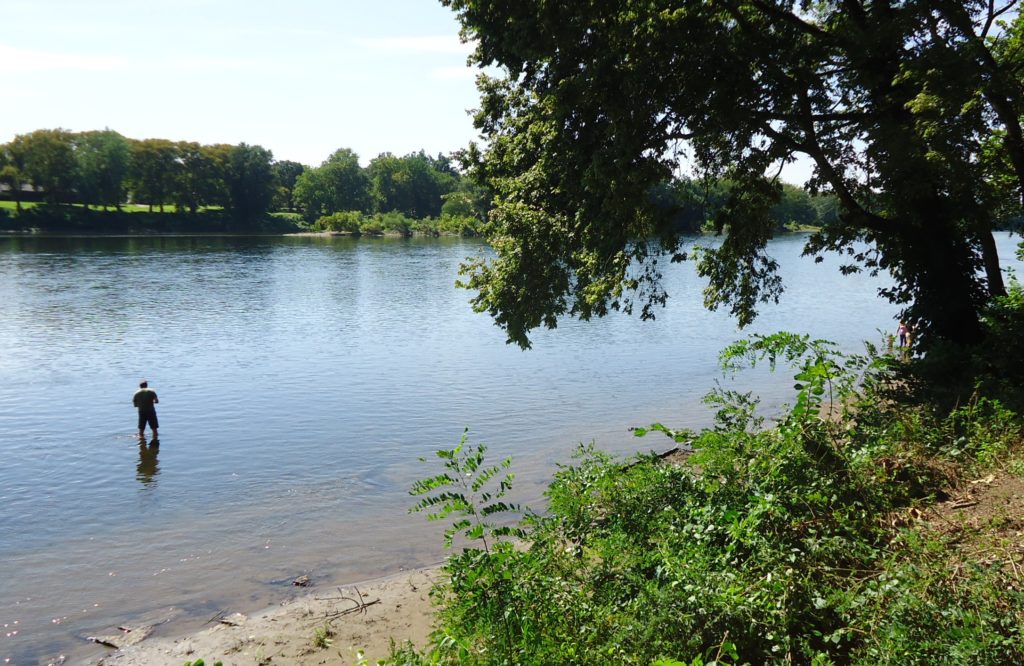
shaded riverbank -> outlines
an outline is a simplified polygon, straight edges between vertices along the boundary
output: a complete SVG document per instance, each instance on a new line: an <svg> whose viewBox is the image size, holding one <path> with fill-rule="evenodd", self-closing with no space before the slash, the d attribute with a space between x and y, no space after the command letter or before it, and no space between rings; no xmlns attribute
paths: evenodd
<svg viewBox="0 0 1024 666"><path fill-rule="evenodd" d="M284 234L302 230L298 216L287 214L268 214L254 220L237 220L222 210L216 209L201 210L194 213L169 211L163 212L127 207L122 210L101 209L67 205L40 205L24 208L19 214L7 208L0 209L0 233L17 234L39 233L52 234L92 234L101 235L118 234L122 235L244 233Z"/></svg>

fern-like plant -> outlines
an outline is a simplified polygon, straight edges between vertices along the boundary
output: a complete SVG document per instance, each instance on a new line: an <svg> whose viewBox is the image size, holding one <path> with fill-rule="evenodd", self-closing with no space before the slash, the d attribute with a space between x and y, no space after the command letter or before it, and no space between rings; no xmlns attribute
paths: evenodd
<svg viewBox="0 0 1024 666"><path fill-rule="evenodd" d="M511 458L506 458L496 465L485 465L486 445L468 444L468 427L463 433L459 443L454 449L436 451L436 456L443 461L446 472L414 482L409 494L422 498L409 510L413 512L428 511L428 519L433 521L452 518L452 523L444 531L445 546L450 548L456 535L461 533L467 539L481 541L484 552L489 554L493 543L502 537L523 535L520 528L490 522L496 514L521 512L519 505L504 501L515 475L508 471L511 465Z"/></svg>

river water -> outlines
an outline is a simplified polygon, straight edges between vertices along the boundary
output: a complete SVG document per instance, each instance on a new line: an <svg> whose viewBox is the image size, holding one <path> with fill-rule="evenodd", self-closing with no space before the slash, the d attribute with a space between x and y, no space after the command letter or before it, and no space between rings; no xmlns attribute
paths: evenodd
<svg viewBox="0 0 1024 666"><path fill-rule="evenodd" d="M700 399L719 376L715 358L723 344L743 336L726 314L703 310L700 283L689 263L672 267L664 277L672 299L654 322L618 315L587 323L566 321L555 330L538 332L529 352L505 344L503 333L468 304L469 293L454 286L462 259L488 252L481 243L454 239L361 239L302 237L189 237L71 238L0 237L0 659L6 664L38 664L66 655L73 662L99 658L105 650L83 640L122 624L161 622L159 633L195 628L220 610L254 610L295 594L291 579L308 573L319 586L361 580L442 559L440 527L408 513L410 482L437 470L417 459L455 445L466 426L472 441L488 443L494 457L513 455L519 496L536 506L555 463L567 460L578 443L592 441L616 453L669 448L668 439L633 439L627 428L657 421L696 428L710 421ZM895 308L875 296L885 277L840 276L834 259L818 264L798 257L805 238L796 234L771 243L788 287L779 305L766 306L751 331L808 331L855 351L894 328ZM144 377L160 396L161 447L156 451L137 445L131 395ZM738 379L774 405L788 399L789 376L760 373ZM1015 238L999 237L1001 254L1011 265Z"/></svg>

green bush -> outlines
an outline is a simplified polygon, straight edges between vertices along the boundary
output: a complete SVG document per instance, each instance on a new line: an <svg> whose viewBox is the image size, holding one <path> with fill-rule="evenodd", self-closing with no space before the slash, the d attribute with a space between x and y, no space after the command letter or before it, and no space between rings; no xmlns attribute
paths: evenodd
<svg viewBox="0 0 1024 666"><path fill-rule="evenodd" d="M860 634L849 663L867 666L887 664L903 666L1022 663L1024 640L1021 635L1024 619L1024 596L998 564L985 564L974 561L957 561L951 556L954 546L949 539L926 538L907 530L900 532L887 549L874 575L851 582L837 604L841 614Z"/></svg>
<svg viewBox="0 0 1024 666"><path fill-rule="evenodd" d="M450 235L458 235L464 237L475 237L483 235L484 225L480 220L474 217L468 216L442 215L436 222L436 227L439 233Z"/></svg>
<svg viewBox="0 0 1024 666"><path fill-rule="evenodd" d="M344 211L334 213L321 217L315 222L314 227L317 231L327 231L359 234L363 221L363 215L357 211Z"/></svg>
<svg viewBox="0 0 1024 666"><path fill-rule="evenodd" d="M932 402L947 410L953 409L970 399L972 395L979 394L998 399L1009 407L1019 412L1024 411L1024 357L1018 351L1024 338L1024 288L1015 277L1008 281L1007 295L993 298L982 313L982 323L985 330L985 343L971 349L940 341L930 348L927 355L906 365L899 384L908 393L920 401Z"/></svg>
<svg viewBox="0 0 1024 666"><path fill-rule="evenodd" d="M880 400L876 391L892 380L894 361L878 355L844 356L829 343L787 333L732 344L722 356L729 369L784 361L796 367L794 401L771 429L764 429L751 396L718 389L708 400L718 408L716 425L696 434L655 425L637 433L661 432L676 441L691 441L695 451L686 466L667 464L651 454L620 462L590 447L581 447L572 463L560 468L547 492L548 508L544 514L526 513L518 525L523 541L495 539L485 547L454 551L444 566L445 577L434 590L439 620L430 650L413 658L406 646L394 663L510 664L715 664L950 663L995 664L1024 662L1024 596L997 571L981 566L962 578L951 578L935 546L909 529L894 528L888 518L942 492L960 467L976 470L1020 447L1019 418L998 403L979 399L952 414ZM464 451L465 440L454 452L440 452L448 471L416 485L415 492L437 492L435 519L454 519L445 541L462 532L475 539L491 533L487 518L508 510L491 495L450 491L456 485L476 488L478 470L487 469L482 451L470 451L472 464L453 463Z"/></svg>
<svg viewBox="0 0 1024 666"><path fill-rule="evenodd" d="M403 214L397 211L393 211L375 216L383 230L387 232L396 233L407 236L412 234L412 221Z"/></svg>
<svg viewBox="0 0 1024 666"><path fill-rule="evenodd" d="M370 217L368 218L364 218L359 227L359 232L364 235L379 236L384 234L384 225L379 217Z"/></svg>
<svg viewBox="0 0 1024 666"><path fill-rule="evenodd" d="M326 215L318 219L311 228L317 231L328 231L341 233L374 235L395 234L410 236L416 233L433 236L446 235L459 235L465 237L482 236L484 224L475 218L457 218L448 216L437 218L412 219L397 211L365 215L357 211L345 211ZM274 213L274 217L287 220L296 224L302 219L300 214L293 213Z"/></svg>

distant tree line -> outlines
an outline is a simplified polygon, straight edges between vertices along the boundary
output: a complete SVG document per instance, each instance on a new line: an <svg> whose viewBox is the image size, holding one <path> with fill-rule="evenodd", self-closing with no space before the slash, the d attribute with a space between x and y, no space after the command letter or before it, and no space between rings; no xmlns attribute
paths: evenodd
<svg viewBox="0 0 1024 666"><path fill-rule="evenodd" d="M222 209L241 223L257 220L268 212L291 212L317 229L357 233L424 231L416 220L437 220L427 228L446 233L476 233L491 204L489 194L472 180L463 177L450 156L431 156L422 151L401 156L383 152L362 168L357 154L348 148L337 149L317 168L286 160L275 160L270 150L258 145L203 144L162 139L129 139L110 129L75 133L61 129L39 129L0 146L0 184L8 186L0 195L18 203L29 200L119 210L126 203L148 206L150 211L167 209L194 214L203 209ZM666 182L649 192L653 203L680 233L697 233L706 229L717 208L726 205L734 185L725 180L707 181L682 178ZM801 188L785 183L778 203L769 211L777 230L826 226L837 221L837 200L832 195L811 195Z"/></svg>
<svg viewBox="0 0 1024 666"><path fill-rule="evenodd" d="M5 185L3 196L15 201L19 212L23 201L33 200L58 205L74 205L119 210L126 203L148 206L150 211L172 209L193 214L205 208L221 208L240 222L251 222L272 211L295 212L311 224L324 216L353 211L365 215L395 213L414 219L446 216L485 218L488 197L455 169L449 156L432 157L421 151L400 157L384 152L363 168L354 152L342 147L317 168L289 160L275 161L270 150L258 145L203 144L162 139L130 139L112 130L73 132L62 129L39 129L0 145L0 184Z"/></svg>
<svg viewBox="0 0 1024 666"><path fill-rule="evenodd" d="M727 180L700 180L683 177L666 182L653 188L649 194L653 208L669 221L671 227L678 233L695 233L712 230L712 221L722 207L729 205L730 198L737 185ZM768 211L768 216L777 232L781 232L828 226L838 222L838 200L833 194L811 194L800 187L783 182L778 201Z"/></svg>

